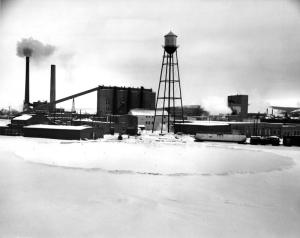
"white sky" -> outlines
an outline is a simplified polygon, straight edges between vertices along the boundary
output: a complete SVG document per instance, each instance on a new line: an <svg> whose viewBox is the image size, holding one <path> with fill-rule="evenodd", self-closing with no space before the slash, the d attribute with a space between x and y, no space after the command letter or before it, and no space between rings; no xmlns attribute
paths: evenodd
<svg viewBox="0 0 300 238"><path fill-rule="evenodd" d="M48 0L15 0L10 4L2 5L0 20L0 107L12 106L20 110L24 97L25 71L25 60L16 56L16 43L23 38L32 37L44 43L52 44L57 47L56 54L42 62L31 62L30 101L49 100L50 64L57 64L57 99L100 85L143 86L157 91L162 55L163 36L171 29L178 35L178 51L184 104L200 104L212 112L226 111L227 94L249 94L250 112L264 111L268 105L273 104L284 106L300 106L300 7L296 1L286 0L172 0L165 1L150 0L74 0L70 1ZM96 110L96 94L76 99L76 109ZM62 105L71 110L71 101Z"/></svg>

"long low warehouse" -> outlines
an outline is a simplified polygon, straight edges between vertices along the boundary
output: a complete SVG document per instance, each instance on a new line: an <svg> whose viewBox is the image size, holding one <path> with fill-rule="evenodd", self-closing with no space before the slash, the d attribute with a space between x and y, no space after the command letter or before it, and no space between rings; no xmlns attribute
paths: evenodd
<svg viewBox="0 0 300 238"><path fill-rule="evenodd" d="M33 137L46 138L61 139L72 140L89 139L93 139L102 138L103 136L103 132L99 129L88 126L75 126L53 125L47 125L39 124L37 125L32 125L23 127L24 138L25 137Z"/></svg>
<svg viewBox="0 0 300 238"><path fill-rule="evenodd" d="M175 133L180 132L187 134L195 135L197 133L213 133L230 134L231 132L231 128L230 124L222 122L199 121L198 121L193 122L177 123L176 123L174 127L174 129Z"/></svg>
<svg viewBox="0 0 300 238"><path fill-rule="evenodd" d="M256 123L250 122L236 122L204 121L189 121L191 122L179 123L175 124L174 131L175 129L175 133L180 132L187 134L206 133L217 133L225 134L229 133L246 135L248 137L255 135L262 136L277 136L279 137L300 135L300 125L298 124L271 123L261 122Z"/></svg>

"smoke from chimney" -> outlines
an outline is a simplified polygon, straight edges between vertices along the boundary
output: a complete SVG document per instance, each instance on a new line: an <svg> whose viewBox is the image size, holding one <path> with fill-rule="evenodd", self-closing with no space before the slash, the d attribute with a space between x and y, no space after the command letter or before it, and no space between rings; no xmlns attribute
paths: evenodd
<svg viewBox="0 0 300 238"><path fill-rule="evenodd" d="M55 47L51 45L47 44L44 44L41 42L32 38L26 38L28 39L23 38L22 40L17 43L17 56L22 57L30 57L34 59L39 60L47 57L53 54L55 50Z"/></svg>

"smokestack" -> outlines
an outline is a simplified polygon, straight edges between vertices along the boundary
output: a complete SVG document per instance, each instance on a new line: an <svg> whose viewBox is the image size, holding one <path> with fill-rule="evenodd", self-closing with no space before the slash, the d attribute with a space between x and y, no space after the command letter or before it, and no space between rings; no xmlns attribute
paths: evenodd
<svg viewBox="0 0 300 238"><path fill-rule="evenodd" d="M29 66L30 60L29 56L26 56L26 64L25 81L25 97L23 109L25 111L29 109L29 102L30 104L29 99Z"/></svg>
<svg viewBox="0 0 300 238"><path fill-rule="evenodd" d="M55 104L51 104L54 102L55 102L56 98L56 67L55 65L51 65L51 69L50 84L50 98L51 110L53 111L55 108Z"/></svg>

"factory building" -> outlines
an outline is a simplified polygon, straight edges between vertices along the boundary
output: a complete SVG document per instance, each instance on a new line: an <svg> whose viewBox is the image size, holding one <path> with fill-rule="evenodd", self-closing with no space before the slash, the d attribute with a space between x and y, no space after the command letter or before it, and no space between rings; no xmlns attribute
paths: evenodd
<svg viewBox="0 0 300 238"><path fill-rule="evenodd" d="M294 124L275 123L259 122L229 122L207 121L193 121L195 122L176 123L174 129L176 133L181 132L187 134L205 133L222 134L237 134L246 135L247 137L254 136L276 136L281 137L288 136L296 136L300 135L300 125Z"/></svg>
<svg viewBox="0 0 300 238"><path fill-rule="evenodd" d="M75 126L53 125L45 125L39 124L37 125L33 125L25 126L23 129L24 137L34 137L43 138L60 139L71 140L90 139L94 139L103 137L103 135L99 129L88 126Z"/></svg>
<svg viewBox="0 0 300 238"><path fill-rule="evenodd" d="M223 134L231 134L231 127L229 123L226 123L217 121L211 122L213 121L187 121L184 123L175 123L174 130L175 133L181 132L181 133L194 135L197 133L204 133Z"/></svg>
<svg viewBox="0 0 300 238"><path fill-rule="evenodd" d="M137 135L138 127L138 119L136 116L130 115L117 115L119 116L114 116L112 117L113 123L113 132L116 133L132 135Z"/></svg>
<svg viewBox="0 0 300 238"><path fill-rule="evenodd" d="M130 110L135 108L154 109L155 107L155 92L152 91L152 89L139 88L123 87L101 86L97 86L97 87L57 100L52 103L56 104L70 100L73 100L78 97L97 91L97 116L104 117L110 115L122 115L127 114Z"/></svg>
<svg viewBox="0 0 300 238"><path fill-rule="evenodd" d="M247 136L247 137L254 136L276 136L280 137L289 136L300 135L300 125L295 124L275 123L260 122L256 123L244 122L232 122L231 124L230 122L232 132L236 134L243 134Z"/></svg>
<svg viewBox="0 0 300 238"><path fill-rule="evenodd" d="M300 110L300 108L298 107L289 107L273 106L269 106L267 109L267 114L269 117L282 118L289 116L291 116L296 113L297 113L297 110Z"/></svg>
<svg viewBox="0 0 300 238"><path fill-rule="evenodd" d="M230 117L228 118L231 120L242 120L248 117L248 95L231 95L229 96L228 97L228 107L231 109L232 113Z"/></svg>
<svg viewBox="0 0 300 238"><path fill-rule="evenodd" d="M152 91L152 89L138 88L113 87L112 87L100 86L97 92L97 116L116 115L121 115L126 114L132 109L138 108L149 109L155 109L155 92Z"/></svg>
<svg viewBox="0 0 300 238"><path fill-rule="evenodd" d="M13 118L11 121L11 125L17 127L21 127L29 125L38 124L50 124L50 120L48 118L41 114L24 114Z"/></svg>
<svg viewBox="0 0 300 238"><path fill-rule="evenodd" d="M71 125L74 126L80 126L84 125L92 127L95 127L99 129L103 135L106 134L110 134L111 132L112 122L100 121L95 121L91 119L87 119L87 118L85 119L76 119L72 120Z"/></svg>
<svg viewBox="0 0 300 238"><path fill-rule="evenodd" d="M35 112L44 112L42 113L56 112L56 104L70 100L73 100L73 104L75 98L97 91L97 116L118 115L122 115L127 114L132 109L136 108L151 109L155 109L155 92L152 91L152 89L145 89L144 87L138 88L127 87L107 86L102 85L61 99L57 100L56 97L56 66L51 64L50 75L50 102L38 102L30 103L29 96L29 57L26 57L25 93L24 106L24 111L31 111L32 105Z"/></svg>
<svg viewBox="0 0 300 238"><path fill-rule="evenodd" d="M137 133L138 125L138 121L137 117L130 115L124 114L126 115L121 115L109 116L107 121L100 121L88 119L78 119L72 120L72 125L77 126L82 125L86 125L97 128L105 134L111 134L115 133L132 135L136 135Z"/></svg>
<svg viewBox="0 0 300 238"><path fill-rule="evenodd" d="M0 135L23 135L23 127L25 126L37 124L46 124L46 125L51 123L49 119L43 115L41 114L24 114L19 116L18 116L11 119L11 123L5 126L0 128Z"/></svg>
<svg viewBox="0 0 300 238"><path fill-rule="evenodd" d="M152 130L153 127L155 110L137 109L132 109L131 111L130 109L129 115L132 115L137 117L138 121L138 126L142 129L148 130ZM167 124L166 123L166 120L168 116L168 112L166 111L165 110L163 114L162 110L157 110L156 113L156 117L155 121L154 130L159 130L157 129L161 128L162 119L162 115L163 115L163 125Z"/></svg>

